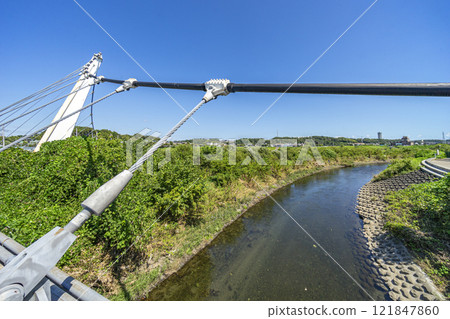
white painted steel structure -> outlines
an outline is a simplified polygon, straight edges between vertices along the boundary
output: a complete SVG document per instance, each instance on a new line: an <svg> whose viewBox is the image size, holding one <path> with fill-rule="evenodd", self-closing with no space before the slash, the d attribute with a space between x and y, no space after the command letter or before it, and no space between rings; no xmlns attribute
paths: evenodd
<svg viewBox="0 0 450 319"><path fill-rule="evenodd" d="M53 120L52 123L68 115L81 108L84 104L90 90L90 87L95 84L95 77L102 61L102 53L96 53L92 58L84 67L83 71L79 79L73 88L70 95L68 96ZM79 112L72 116L48 128L34 150L35 152L39 151L42 144L46 142L65 139L71 136L80 114Z"/></svg>

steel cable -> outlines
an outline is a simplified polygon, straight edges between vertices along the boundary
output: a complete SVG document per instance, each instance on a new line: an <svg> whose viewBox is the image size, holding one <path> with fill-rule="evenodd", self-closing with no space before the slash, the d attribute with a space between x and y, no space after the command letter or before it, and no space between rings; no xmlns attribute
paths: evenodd
<svg viewBox="0 0 450 319"><path fill-rule="evenodd" d="M132 173L136 171L148 158L172 136L198 109L206 102L203 98L202 101L198 104L187 114L163 137L155 144L139 159L136 162L129 170Z"/></svg>
<svg viewBox="0 0 450 319"><path fill-rule="evenodd" d="M91 114L90 112L91 120L92 132L92 136L93 138L95 127L94 129L94 124L93 109L93 105L91 108ZM92 102L93 102L95 90L95 84L92 88L91 101Z"/></svg>
<svg viewBox="0 0 450 319"><path fill-rule="evenodd" d="M43 108L39 109L39 110L29 117L21 124L17 127L11 132L9 133L8 137L12 136L12 134L22 127L32 119L36 116L42 111L45 109ZM44 120L49 116L47 116L42 120L38 122L38 123L25 133L26 134L27 134L33 130L36 127ZM62 93L59 93L59 95L55 97L58 98L60 97ZM6 127L12 124L12 122L6 125L4 126ZM28 109L27 110L27 111L36 104L38 103L36 102L35 104ZM54 113L53 111L51 114Z"/></svg>
<svg viewBox="0 0 450 319"><path fill-rule="evenodd" d="M116 90L112 92L93 102L63 117L56 121L37 130L32 133L26 135L0 149L0 153L1 152L29 138L34 135L35 135L52 126L74 115L91 106L96 104L109 97L119 92Z"/></svg>
<svg viewBox="0 0 450 319"><path fill-rule="evenodd" d="M311 83L282 84L278 83L272 84L268 83L262 84L249 84L229 83L226 90L231 93L238 92L278 93L284 93L325 94L373 95L408 96L440 96L445 97L450 96L450 83L442 83ZM147 82L137 81L133 83L137 87L160 87L170 89L197 90L206 91L205 83L191 83ZM118 83L123 83L123 80L110 79L102 77L101 82Z"/></svg>
<svg viewBox="0 0 450 319"><path fill-rule="evenodd" d="M53 100L28 112L22 114L8 121L0 123L0 126L6 125L18 119L36 111L43 108L60 100L73 94L77 93L77 92L95 84L89 84L69 93L63 96Z"/></svg>
<svg viewBox="0 0 450 319"><path fill-rule="evenodd" d="M21 108L27 105L36 101L39 101L44 98L65 88L74 84L78 82L80 80L76 80L66 85L48 93L42 96L40 96L38 97L33 100L27 102L27 103L17 106L6 111L1 114L0 115L0 116L4 116L4 115L9 113L13 111Z"/></svg>
<svg viewBox="0 0 450 319"><path fill-rule="evenodd" d="M20 100L1 109L0 108L0 112L2 112L7 109L8 109L13 106L15 106L30 99L43 93L64 82L66 82L74 77L79 75L79 71L81 71L83 67L80 67L63 78L38 91Z"/></svg>

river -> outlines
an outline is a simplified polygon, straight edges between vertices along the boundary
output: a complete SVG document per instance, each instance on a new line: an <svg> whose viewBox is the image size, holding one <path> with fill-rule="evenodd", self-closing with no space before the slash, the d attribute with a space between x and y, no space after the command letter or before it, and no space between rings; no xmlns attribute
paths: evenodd
<svg viewBox="0 0 450 319"><path fill-rule="evenodd" d="M387 296L377 284L377 272L366 261L370 254L362 233L362 221L355 212L358 190L376 174L385 168L384 165L368 165L325 171L302 179L273 193L271 198L266 198L251 208L240 218L228 227L206 248L191 260L176 274L171 276L149 294L146 300L372 300L388 300ZM288 212L298 222L299 226L289 217ZM316 241L312 240L305 232L306 230ZM284 211L275 202L284 208Z"/></svg>

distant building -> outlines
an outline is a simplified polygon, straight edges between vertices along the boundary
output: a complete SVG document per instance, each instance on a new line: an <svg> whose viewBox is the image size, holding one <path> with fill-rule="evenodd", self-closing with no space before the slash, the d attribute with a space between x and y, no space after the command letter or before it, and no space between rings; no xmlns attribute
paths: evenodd
<svg viewBox="0 0 450 319"><path fill-rule="evenodd" d="M410 141L409 137L405 136L403 136L401 140L401 145L407 146L414 145L414 143Z"/></svg>
<svg viewBox="0 0 450 319"><path fill-rule="evenodd" d="M381 140L382 138L382 132L378 132L377 135L378 135L378 139Z"/></svg>

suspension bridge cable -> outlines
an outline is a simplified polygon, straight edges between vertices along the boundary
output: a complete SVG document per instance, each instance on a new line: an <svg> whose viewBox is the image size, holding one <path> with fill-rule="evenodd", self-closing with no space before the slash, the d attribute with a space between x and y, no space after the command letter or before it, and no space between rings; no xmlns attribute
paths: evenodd
<svg viewBox="0 0 450 319"><path fill-rule="evenodd" d="M37 97L33 100L29 101L28 102L18 106L16 106L0 114L0 116L4 116L4 115L13 111L17 109L19 109L29 104L35 102L33 101L38 101L45 97L63 89L74 84L78 82L80 80L75 80L77 81L74 81L50 92L44 95Z"/></svg>
<svg viewBox="0 0 450 319"><path fill-rule="evenodd" d="M126 186L133 176L133 173L161 146L196 112L202 105L216 98L220 95L227 95L228 93L225 89L226 83L230 82L227 80L212 80L207 83L207 90L201 101L188 113L162 138L154 145L139 159L132 166L129 170L124 170L101 186L89 196L86 200L81 203L83 210L72 219L64 228L66 231L73 233L79 229L93 214L100 216L103 212L119 195ZM130 79L122 83L121 89L135 88L136 79Z"/></svg>
<svg viewBox="0 0 450 319"><path fill-rule="evenodd" d="M78 75L79 75L79 73L82 69L82 67L81 67L59 80L36 92L14 103L7 106L2 109L0 109L0 113L1 112L11 107L19 104L47 91L60 84Z"/></svg>
<svg viewBox="0 0 450 319"><path fill-rule="evenodd" d="M204 104L206 103L206 99L202 99L202 101L198 104L187 114L163 137L146 152L141 158L137 160L135 164L131 166L132 167L128 170L132 173L136 171L148 158L172 136L198 109Z"/></svg>
<svg viewBox="0 0 450 319"><path fill-rule="evenodd" d="M95 131L94 125L93 108L93 106L91 106L91 114L90 112L91 118L92 134L92 138L94 135L94 129ZM95 88L96 87L95 84L92 88L91 99L91 103L92 103L94 98Z"/></svg>
<svg viewBox="0 0 450 319"><path fill-rule="evenodd" d="M324 94L339 94L362 95L381 95L404 96L450 96L450 83L376 83L372 84L368 83L330 84L296 84L292 85L286 84L237 84L231 83L227 86L228 92L253 92L276 93L280 93L284 92L289 93Z"/></svg>
<svg viewBox="0 0 450 319"><path fill-rule="evenodd" d="M22 108L31 103L33 103L32 105L28 107L24 112L23 110L21 114L22 114L28 111L34 107L34 106L40 102L47 96L61 90L63 88L60 88L44 96L39 97L22 105L17 106L7 111L2 114L0 114L0 117L4 116L9 113L11 113L10 114L2 119L3 122L13 116L19 112ZM74 82L70 83L72 84L76 83ZM60 95L59 93L58 98Z"/></svg>
<svg viewBox="0 0 450 319"><path fill-rule="evenodd" d="M75 84L78 81L75 81L70 83L69 84L59 88L52 91L47 94L40 96L37 97L32 100L4 111L0 116L0 117L4 116L9 113L12 113L2 119L5 120L9 118L18 112L26 106L30 104L34 105L30 107L26 110L28 110L46 97L51 95L59 91L60 91L68 86Z"/></svg>
<svg viewBox="0 0 450 319"><path fill-rule="evenodd" d="M40 109L28 118L21 124L17 127L11 132L9 133L8 137L12 135L15 132L22 127L32 119L36 116L42 111L45 109L43 108ZM29 130L24 134L27 134L33 130L36 126L40 124L43 120L41 120L38 124L34 126ZM12 122L6 125L4 126L6 127L12 124ZM62 93L59 93L59 94L56 98L60 97ZM34 105L29 108L28 107L27 111L34 106L37 102ZM48 116L44 118L45 120Z"/></svg>
<svg viewBox="0 0 450 319"><path fill-rule="evenodd" d="M0 110L1 111L10 107L21 103L42 93L66 81L70 78L72 78L80 74L79 72L83 69L82 68L78 68L78 69L72 72L61 79L34 93L16 102L11 104Z"/></svg>
<svg viewBox="0 0 450 319"><path fill-rule="evenodd" d="M138 87L166 88L171 89L196 90L206 91L206 89L204 83L181 83L159 82L150 82L136 81L135 84ZM97 77L103 82L107 82L112 83L119 84L123 83L123 80L119 80L102 77Z"/></svg>
<svg viewBox="0 0 450 319"><path fill-rule="evenodd" d="M42 119L36 124L25 133L24 135L28 134L34 130L37 127L44 121L48 118L56 113L60 108L59 104L58 106L57 104L56 106L53 111L52 111L46 116ZM40 109L43 110L45 109ZM39 110L38 112L40 112Z"/></svg>
<svg viewBox="0 0 450 319"><path fill-rule="evenodd" d="M34 135L38 134L48 128L74 115L86 109L92 105L94 105L111 96L115 94L123 91L124 90L119 88L114 91L91 103L65 116L56 121L52 122L52 123L41 128L29 134L25 135L17 140L1 148L0 151L1 152L29 138Z"/></svg>
<svg viewBox="0 0 450 319"><path fill-rule="evenodd" d="M40 102L41 102L43 98L42 98L35 102L24 111L22 111L22 115L30 110L34 107ZM6 117L1 120L4 121L5 121L18 112L20 110L16 110ZM60 97L63 93L64 92L60 92L55 98L56 98ZM30 119L34 117L36 114L41 113L39 112L43 109L40 109L35 115L31 116ZM12 122L8 124L5 126L9 126Z"/></svg>
<svg viewBox="0 0 450 319"><path fill-rule="evenodd" d="M328 83L319 83L313 84L307 83L285 84L247 84L229 83L226 90L231 93L238 92L278 93L284 93L325 94L373 95L408 96L440 96L445 97L450 96L450 83ZM189 83L149 82L135 81L136 87L160 87L169 89L198 90L206 91L205 83ZM120 84L124 81L102 77L97 77L103 82L115 83Z"/></svg>
<svg viewBox="0 0 450 319"><path fill-rule="evenodd" d="M133 173L160 147L191 117L202 105L216 98L221 95L228 95L229 92L225 89L230 80L220 79L222 80L210 80L204 84L206 92L201 101L174 126L171 130L156 143L139 159L130 167L129 172ZM133 86L136 87L137 80L133 81Z"/></svg>
<svg viewBox="0 0 450 319"><path fill-rule="evenodd" d="M82 119L83 120L78 120L76 124L74 124L74 126L69 127L66 131L66 133L70 131L72 128L77 129L77 126L80 126L81 128L81 124L87 120L90 116L90 114L89 114ZM78 131L76 131L76 135L82 135L80 134L88 129L90 129L90 127L84 127L82 130ZM81 116L81 111L80 114Z"/></svg>
<svg viewBox="0 0 450 319"><path fill-rule="evenodd" d="M20 114L23 114L31 109L37 105L40 101L37 101L35 102L29 107L24 111ZM4 121L5 121L17 113L20 110L16 110L6 117L1 120ZM4 126L8 126L12 123L10 123Z"/></svg>
<svg viewBox="0 0 450 319"><path fill-rule="evenodd" d="M59 106L58 105L55 109L42 119L30 129L23 135L25 135L29 134L32 130L39 126L39 124L40 124L48 118L54 114L59 110Z"/></svg>
<svg viewBox="0 0 450 319"><path fill-rule="evenodd" d="M5 122L1 122L0 125L6 125L18 119L36 111L45 107L58 101L75 93L92 85L94 84L89 84L69 93L63 96L53 100L28 112L22 114L10 120Z"/></svg>

